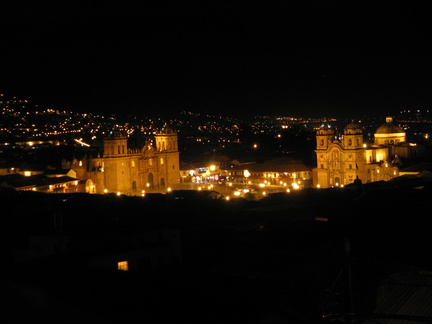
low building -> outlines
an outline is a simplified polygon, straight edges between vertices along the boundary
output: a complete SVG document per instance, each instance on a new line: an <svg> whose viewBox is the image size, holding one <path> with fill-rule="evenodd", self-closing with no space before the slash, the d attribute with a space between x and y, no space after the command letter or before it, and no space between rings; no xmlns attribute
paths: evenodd
<svg viewBox="0 0 432 324"><path fill-rule="evenodd" d="M253 185L286 186L290 186L294 184L303 186L308 186L312 178L312 174L311 169L302 163L292 161L285 159L277 159L261 163L257 163L239 164L226 171L229 181L236 183L245 183Z"/></svg>
<svg viewBox="0 0 432 324"><path fill-rule="evenodd" d="M79 192L79 183L78 179L68 176L64 176L52 177L42 174L33 175L27 176L17 173L13 174L0 176L0 188L4 189L21 190L28 190L47 193L70 193Z"/></svg>

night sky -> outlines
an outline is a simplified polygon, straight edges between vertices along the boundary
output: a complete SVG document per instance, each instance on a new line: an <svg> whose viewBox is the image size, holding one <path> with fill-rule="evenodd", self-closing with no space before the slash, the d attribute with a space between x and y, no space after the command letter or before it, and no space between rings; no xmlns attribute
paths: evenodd
<svg viewBox="0 0 432 324"><path fill-rule="evenodd" d="M377 112L387 113L407 109L430 109L432 105L431 50L431 12L427 6L415 7L404 1L387 1L385 5L375 5L373 1L323 1L319 5L306 1L267 1L233 5L222 1L156 1L138 5L131 1L106 2L101 5L91 1L18 1L0 7L1 53L0 92L18 96L51 108L100 113L124 112L141 115L169 114L179 110L230 115L343 116Z"/></svg>

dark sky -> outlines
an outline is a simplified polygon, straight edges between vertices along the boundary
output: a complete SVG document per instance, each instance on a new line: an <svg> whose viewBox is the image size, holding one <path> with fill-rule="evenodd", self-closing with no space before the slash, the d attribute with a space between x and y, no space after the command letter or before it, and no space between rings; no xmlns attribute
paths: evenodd
<svg viewBox="0 0 432 324"><path fill-rule="evenodd" d="M221 1L157 1L147 4L129 1L107 2L101 5L91 1L17 1L7 5L0 5L1 51L0 91L20 96L53 108L97 112L125 112L148 115L184 110L236 115L257 114L309 116L349 116L360 111L385 113L405 109L430 109L432 102L431 59L431 12L427 6L415 7L408 1L388 1L386 5L374 5L375 1L323 1L319 5L305 1L281 1L231 5Z"/></svg>

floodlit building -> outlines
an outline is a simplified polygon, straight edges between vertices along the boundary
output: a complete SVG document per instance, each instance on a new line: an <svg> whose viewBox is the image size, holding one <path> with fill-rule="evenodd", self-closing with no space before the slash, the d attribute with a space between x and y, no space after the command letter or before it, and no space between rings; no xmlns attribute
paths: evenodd
<svg viewBox="0 0 432 324"><path fill-rule="evenodd" d="M228 178L235 183L247 183L252 185L281 186L291 186L295 183L295 186L308 187L312 176L311 169L302 163L294 162L284 159L278 159L265 162L266 163L252 163L239 165L227 170Z"/></svg>
<svg viewBox="0 0 432 324"><path fill-rule="evenodd" d="M317 167L313 169L313 186L323 188L338 187L353 183L355 179L360 179L364 183L373 182L383 180L389 180L397 176L399 172L397 164L397 156L393 155L392 146L405 143L406 137L404 131L392 124L392 118L388 117L385 124L379 127L375 135L375 142L371 145L364 143L363 136L363 128L358 124L353 122L348 124L344 129L342 134L336 134L334 129L329 125L323 125L316 133L316 149Z"/></svg>
<svg viewBox="0 0 432 324"><path fill-rule="evenodd" d="M407 142L406 141L406 133L399 127L393 124L393 117L386 117L386 123L379 127L376 131L374 135L374 144L379 145L395 145Z"/></svg>
<svg viewBox="0 0 432 324"><path fill-rule="evenodd" d="M70 168L75 170L79 179L86 182L85 187L85 192L96 193L107 193L112 192L126 194L137 194L143 191L163 191L172 186L179 183L180 175L178 143L178 136L176 132L166 126L160 131L156 132L153 139L149 139L143 147L139 149L134 149L128 148L127 137L123 132L116 130L111 131L104 139L103 148L103 154L96 157L88 157L82 160L63 161L63 168Z"/></svg>

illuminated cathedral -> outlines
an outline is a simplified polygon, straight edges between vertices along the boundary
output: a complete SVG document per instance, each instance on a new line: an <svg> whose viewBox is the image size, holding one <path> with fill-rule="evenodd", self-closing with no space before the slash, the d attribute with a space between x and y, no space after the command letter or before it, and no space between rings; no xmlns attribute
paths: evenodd
<svg viewBox="0 0 432 324"><path fill-rule="evenodd" d="M358 124L353 122L348 124L344 129L342 134L336 134L333 128L328 125L323 125L316 133L316 151L317 167L313 169L313 185L318 188L341 187L352 183L358 178L362 183L366 183L384 180L389 180L399 175L399 169L397 164L398 158L393 147L399 145L403 145L406 141L406 136L405 132L394 124L391 117L387 117L385 124L378 128L374 135L374 144L369 144L365 143L363 137L363 128Z"/></svg>
<svg viewBox="0 0 432 324"><path fill-rule="evenodd" d="M180 175L180 168L177 133L171 129L166 127L155 133L153 139L148 139L143 147L138 149L128 148L127 136L123 132L116 130L111 131L103 140L103 154L96 157L86 157L81 160L63 161L62 168L67 169L72 169L77 172L77 177L83 184L82 191L93 193L116 193L136 195L146 191L157 191L162 192L179 183Z"/></svg>

